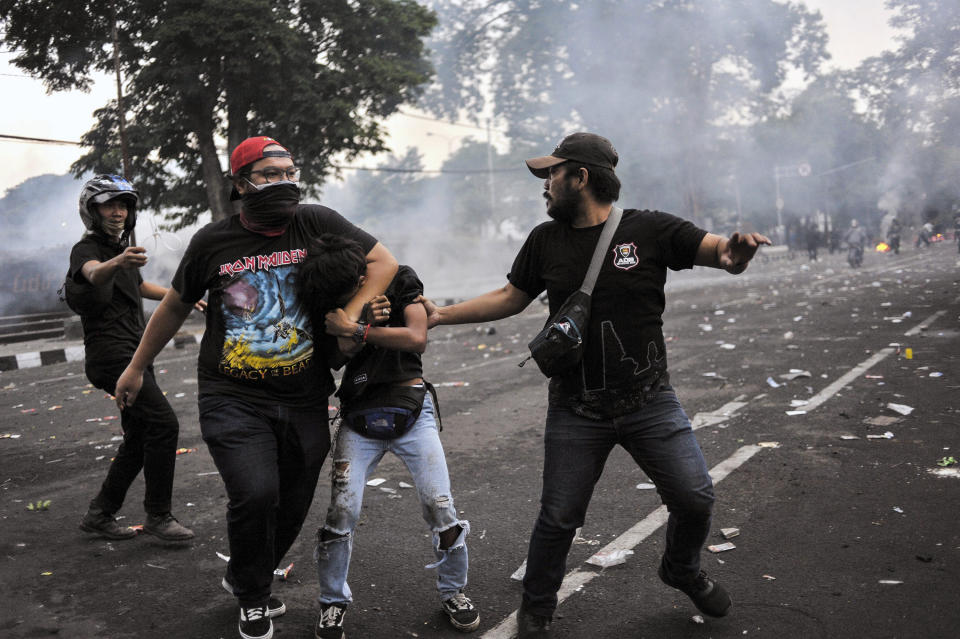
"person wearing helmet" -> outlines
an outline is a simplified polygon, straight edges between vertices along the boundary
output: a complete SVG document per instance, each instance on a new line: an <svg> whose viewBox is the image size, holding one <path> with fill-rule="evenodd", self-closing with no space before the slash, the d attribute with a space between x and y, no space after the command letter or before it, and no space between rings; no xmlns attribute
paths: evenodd
<svg viewBox="0 0 960 639"><path fill-rule="evenodd" d="M146 248L127 245L129 236L135 225L138 193L128 181L116 175L98 175L85 183L79 199L79 212L87 232L72 249L66 285L68 303L80 314L84 337L86 376L93 385L112 394L118 379L134 354L144 328L141 298L160 300L167 291L164 287L143 280L138 270L147 263ZM81 521L80 529L113 540L131 539L138 533L133 529L119 524L115 518L133 481L142 469L145 483L144 507L147 515L142 531L166 541L184 541L194 538L194 533L170 514L179 427L177 418L156 382L152 368L145 372L141 403L121 415L123 438L102 485Z"/></svg>
<svg viewBox="0 0 960 639"><path fill-rule="evenodd" d="M299 171L290 152L273 138L258 135L242 141L229 156L234 198L242 201L239 214L208 224L194 235L181 261L170 289L150 320L136 353L117 385L116 401L125 411L137 405L149 364L176 332L193 304L209 292L207 320L198 360L198 400L201 433L224 482L229 502L226 519L231 555L221 585L236 597L240 607L239 632L243 639L267 639L273 635L273 618L285 613L286 606L270 592L274 571L297 537L311 505L320 470L330 448L328 397L335 388L328 361L334 338L312 333L307 312L295 288L296 271L314 240L327 232L359 242L367 265L366 281L343 309L351 321L359 319L365 303L384 292L399 268L390 252L374 238L328 207L300 204Z"/></svg>

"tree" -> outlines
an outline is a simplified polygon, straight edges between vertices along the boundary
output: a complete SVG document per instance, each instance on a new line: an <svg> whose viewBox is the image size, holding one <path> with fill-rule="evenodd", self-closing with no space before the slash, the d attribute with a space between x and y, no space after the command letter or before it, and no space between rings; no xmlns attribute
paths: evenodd
<svg viewBox="0 0 960 639"><path fill-rule="evenodd" d="M486 107L508 123L512 139L549 148L564 134L581 128L604 134L619 148L626 195L642 194L646 202L701 219L705 212L707 186L730 175L732 162L721 153L729 137L776 108L776 92L792 68L813 76L826 56L826 36L821 17L799 4L762 0L601 0L575 3L561 0L446 0L436 6L442 22L433 45L439 76L424 100L435 112L450 115L461 109L480 113Z"/></svg>
<svg viewBox="0 0 960 639"><path fill-rule="evenodd" d="M354 212L358 222L367 222L395 224L403 220L403 216L415 208L422 197L424 183L422 155L416 148L408 148L403 156L391 154L378 166L382 171L360 172L353 181L352 187L356 195Z"/></svg>
<svg viewBox="0 0 960 639"><path fill-rule="evenodd" d="M146 206L173 209L177 228L187 225L208 208L217 220L231 213L220 144L232 148L250 134L269 134L291 147L303 172L304 187L314 194L333 168L331 156L341 154L348 160L363 152L385 150L380 122L401 104L415 99L432 73L423 42L437 21L433 13L412 0L205 0L121 0L109 3L68 0L0 0L6 46L24 51L12 60L20 68L44 80L49 91L89 87L93 71L113 72L112 28L116 25L116 45L125 81L124 111L127 119L132 178L140 189ZM72 166L77 176L89 170L120 172L117 106L113 102L96 112L97 123L82 139L91 150Z"/></svg>

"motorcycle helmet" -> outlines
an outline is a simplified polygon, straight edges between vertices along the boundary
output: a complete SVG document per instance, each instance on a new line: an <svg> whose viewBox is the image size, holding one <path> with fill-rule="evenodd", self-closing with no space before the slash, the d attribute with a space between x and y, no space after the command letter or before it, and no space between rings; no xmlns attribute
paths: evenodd
<svg viewBox="0 0 960 639"><path fill-rule="evenodd" d="M79 211L82 222L89 232L103 231L102 219L97 210L96 205L121 197L127 203L127 215L124 226L124 237L136 226L136 209L139 198L138 192L134 189L132 184L122 177L117 175L101 174L92 178L85 183L79 198Z"/></svg>

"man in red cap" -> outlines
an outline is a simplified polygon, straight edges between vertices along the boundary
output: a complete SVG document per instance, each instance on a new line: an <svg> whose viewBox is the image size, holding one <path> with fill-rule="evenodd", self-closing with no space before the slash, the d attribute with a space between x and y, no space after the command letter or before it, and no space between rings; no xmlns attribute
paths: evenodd
<svg viewBox="0 0 960 639"><path fill-rule="evenodd" d="M222 584L240 603L239 631L242 639L269 639L273 633L272 617L285 613L285 605L270 594L274 570L297 537L310 506L321 468L330 446L327 399L335 387L327 360L330 338L313 334L306 310L296 294L295 271L313 240L328 232L357 241L366 254L367 279L343 310L355 322L367 302L384 292L397 271L397 262L385 247L328 207L300 204L299 171L290 152L271 137L259 136L242 141L230 155L234 197L241 199L241 213L203 227L192 238L167 293L149 321L136 353L116 385L116 398L122 409L135 403L146 368L179 328L195 302L209 294L206 324L198 360L198 397L201 432L224 482L228 497L227 525L231 556Z"/></svg>
<svg viewBox="0 0 960 639"><path fill-rule="evenodd" d="M659 211L625 210L604 256L592 295L581 362L550 379L541 508L529 545L518 624L520 639L548 638L568 553L577 528L582 527L592 492L612 448L618 444L625 448L655 483L670 512L666 534L667 544L658 572L663 582L686 593L701 611L712 616L726 615L732 602L723 587L700 570L700 552L709 532L714 495L711 478L687 417L669 383L662 326L666 269L680 270L698 265L724 269L735 275L743 272L761 244L770 244L763 235L734 233L729 239L711 234L679 218ZM454 305L438 308L426 299L429 326L491 321L519 313L546 289L552 317L570 295L580 288L604 226L619 196L620 182L614 171L619 158L609 139L590 133L575 133L565 138L550 155L527 160L527 166L543 183L549 221L534 228L515 259L505 287Z"/></svg>

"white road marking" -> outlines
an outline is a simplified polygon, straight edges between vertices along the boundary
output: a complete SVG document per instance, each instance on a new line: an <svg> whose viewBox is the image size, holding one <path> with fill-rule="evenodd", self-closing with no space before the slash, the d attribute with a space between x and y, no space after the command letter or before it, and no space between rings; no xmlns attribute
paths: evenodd
<svg viewBox="0 0 960 639"><path fill-rule="evenodd" d="M946 310L940 310L916 326L904 333L905 336L915 336L925 329L937 319L941 316L946 313Z"/></svg>
<svg viewBox="0 0 960 639"><path fill-rule="evenodd" d="M600 551L625 550L633 548L667 522L668 514L666 506L661 506L614 540ZM718 483L762 449L759 445L748 445L740 448L731 456L714 467L710 472L714 485ZM602 572L578 567L566 575L558 593L558 605L568 598ZM517 611L513 611L510 615L493 628L482 635L480 639L511 639L517 635Z"/></svg>
<svg viewBox="0 0 960 639"><path fill-rule="evenodd" d="M809 399L807 403L800 408L808 413L812 411L828 400L840 390L873 366L894 352L894 348L884 348L879 351L869 358L849 371L829 385L817 394Z"/></svg>

